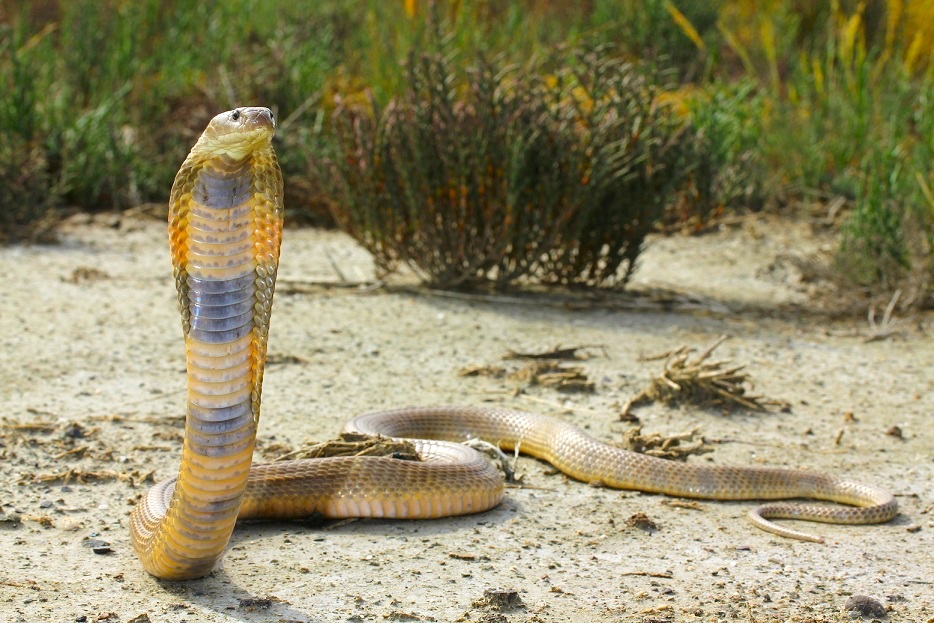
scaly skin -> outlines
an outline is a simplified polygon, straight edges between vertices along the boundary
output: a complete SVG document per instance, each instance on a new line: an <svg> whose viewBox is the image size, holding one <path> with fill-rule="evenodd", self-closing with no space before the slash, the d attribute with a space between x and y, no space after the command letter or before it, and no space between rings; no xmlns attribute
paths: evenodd
<svg viewBox="0 0 934 623"><path fill-rule="evenodd" d="M218 115L210 123L177 174L170 198L169 238L187 355L188 385L186 431L178 480L153 487L146 500L135 508L131 518L133 542L144 568L157 577L177 580L201 577L210 571L225 549L238 515L251 464L258 420L269 323L283 222L282 177L271 142L276 127L271 112L264 108L243 108Z"/></svg>
<svg viewBox="0 0 934 623"><path fill-rule="evenodd" d="M629 452L601 442L572 425L545 416L489 407L406 408L363 415L347 423L345 430L413 439L424 463L383 457L345 457L251 465L258 421L269 324L282 229L282 177L270 142L276 127L268 108L242 108L215 116L177 174L171 194L169 236L186 346L188 373L188 405L182 461L177 478L157 484L131 514L132 541L144 568L153 575L170 581L197 578L209 573L224 551L237 518L287 519L309 516L427 518L485 511L500 503L504 485L497 471L476 451L456 443L475 437L544 459L576 479L613 487L695 498L724 500L808 498L838 502L851 507L774 503L750 511L750 519L757 527L791 538L820 541L817 537L778 526L765 518L794 518L841 524L880 523L897 516L895 497L879 488L819 473L780 468L683 464Z"/></svg>

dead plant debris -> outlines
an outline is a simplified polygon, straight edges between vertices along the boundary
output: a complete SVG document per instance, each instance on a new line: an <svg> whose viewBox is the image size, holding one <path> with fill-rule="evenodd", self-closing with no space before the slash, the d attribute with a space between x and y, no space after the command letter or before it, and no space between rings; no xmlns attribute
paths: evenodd
<svg viewBox="0 0 934 623"><path fill-rule="evenodd" d="M562 392L591 392L595 391L595 385L588 377L583 367L567 365L559 362L538 359L534 359L522 367L510 369L502 366L490 365L476 365L468 366L459 370L458 374L463 377L474 376L483 376L496 379L505 379L514 382L513 392L518 393L531 386L537 386L555 389Z"/></svg>
<svg viewBox="0 0 934 623"><path fill-rule="evenodd" d="M678 508L701 511L705 510L705 507L696 501L689 501L667 498L662 498L659 503L672 508Z"/></svg>
<svg viewBox="0 0 934 623"><path fill-rule="evenodd" d="M502 360L515 360L528 362L520 367L487 364L467 366L458 371L459 377L482 376L497 379L505 379L514 382L512 390L514 394L520 394L527 388L533 386L547 387L563 392L593 392L596 386L588 377L583 367L579 366L567 365L565 361L584 361L597 356L594 351L599 350L602 356L606 356L605 346L597 345L586 345L567 347L557 345L546 350L524 352L510 349L502 356Z"/></svg>
<svg viewBox="0 0 934 623"><path fill-rule="evenodd" d="M0 443L11 448L24 448L39 449L43 454L55 461L89 458L101 462L113 461L113 450L102 441L96 439L100 429L96 427L90 428L75 421L50 422L40 421L21 423L12 423L5 418L0 425Z"/></svg>
<svg viewBox="0 0 934 623"><path fill-rule="evenodd" d="M272 607L274 601L280 601L279 599L269 598L240 598L238 601L238 608L250 611L263 610L267 610Z"/></svg>
<svg viewBox="0 0 934 623"><path fill-rule="evenodd" d="M626 526L642 530L651 533L659 530L658 524L647 516L645 513L639 512L627 518L625 522Z"/></svg>
<svg viewBox="0 0 934 623"><path fill-rule="evenodd" d="M42 526L46 528L54 527L54 523L52 519L47 515L23 515L22 520L35 522Z"/></svg>
<svg viewBox="0 0 934 623"><path fill-rule="evenodd" d="M470 365L463 368L458 371L458 376L465 377L471 377L482 376L499 379L505 377L510 371L506 368L501 366L489 365Z"/></svg>
<svg viewBox="0 0 934 623"><path fill-rule="evenodd" d="M517 590L499 589L486 589L481 597L472 602L472 606L476 608L483 608L499 612L503 612L526 608Z"/></svg>
<svg viewBox="0 0 934 623"><path fill-rule="evenodd" d="M266 365L268 366L281 365L296 365L307 364L308 360L302 357L295 355L276 353L271 353L267 356Z"/></svg>
<svg viewBox="0 0 934 623"><path fill-rule="evenodd" d="M26 588L37 591L42 590L38 583L34 580L29 579L22 581L7 579L0 579L0 585L9 586L19 588Z"/></svg>
<svg viewBox="0 0 934 623"><path fill-rule="evenodd" d="M641 427L635 427L623 433L623 439L616 445L631 451L666 459L683 461L693 454L699 455L714 451L700 434L698 428L687 432L665 436L655 432L643 435Z"/></svg>
<svg viewBox="0 0 934 623"><path fill-rule="evenodd" d="M594 392L595 384L589 379L582 366L573 366L541 360L536 360L507 375L508 379L517 383L521 387L538 386L555 389L562 392Z"/></svg>
<svg viewBox="0 0 934 623"><path fill-rule="evenodd" d="M673 578L673 573L669 571L658 572L635 570L630 571L624 571L620 573L620 575L627 576L639 576L657 578L669 579Z"/></svg>
<svg viewBox="0 0 934 623"><path fill-rule="evenodd" d="M143 473L136 470L128 473L111 470L84 470L74 468L63 471L40 474L23 474L17 484L59 484L63 485L72 483L85 484L93 482L106 482L116 480L128 483L132 486L145 482L153 482L153 471Z"/></svg>
<svg viewBox="0 0 934 623"><path fill-rule="evenodd" d="M899 334L901 330L897 326L902 322L892 316L901 294L901 289L895 291L886 308L880 321L877 323L875 317L875 305L869 307L867 318L870 330L868 335L864 340L866 343L888 339Z"/></svg>
<svg viewBox="0 0 934 623"><path fill-rule="evenodd" d="M3 428L13 434L48 434L55 431L58 426L56 423L38 421L40 422L20 423L12 424L5 420Z"/></svg>
<svg viewBox="0 0 934 623"><path fill-rule="evenodd" d="M502 358L505 360L525 359L542 360L572 360L581 361L590 359L595 356L593 351L599 350L602 356L606 357L607 355L605 346L599 345L584 345L569 347L563 347L559 344L545 351L531 352L521 352L510 349Z"/></svg>
<svg viewBox="0 0 934 623"><path fill-rule="evenodd" d="M767 406L787 407L787 403L747 394L747 385L752 385L749 375L743 371L745 364L735 364L730 360L708 360L715 349L730 336L722 335L692 359L695 348L683 344L671 351L640 359L646 361L665 360L663 369L648 387L633 396L622 411L627 414L631 406L646 402L689 402L703 406L738 406L757 411L765 411Z"/></svg>
<svg viewBox="0 0 934 623"><path fill-rule="evenodd" d="M396 440L380 436L373 436L356 433L341 433L339 439L306 444L297 449L278 456L274 460L279 461L344 456L388 456L402 460L421 461L412 442L404 440Z"/></svg>
<svg viewBox="0 0 934 623"><path fill-rule="evenodd" d="M92 283L92 282L110 279L110 275L104 271L94 267L81 266L74 269L68 277L62 277L62 281L67 283L78 284Z"/></svg>

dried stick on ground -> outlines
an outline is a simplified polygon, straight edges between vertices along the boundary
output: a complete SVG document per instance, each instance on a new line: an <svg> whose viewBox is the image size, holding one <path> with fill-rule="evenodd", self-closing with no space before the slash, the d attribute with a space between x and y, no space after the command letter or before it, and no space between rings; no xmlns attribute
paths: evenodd
<svg viewBox="0 0 934 623"><path fill-rule="evenodd" d="M273 459L277 461L342 456L391 456L398 459L420 461L414 446L410 441L393 439L356 433L340 433L340 439L304 445L298 449L279 456Z"/></svg>
<svg viewBox="0 0 934 623"><path fill-rule="evenodd" d="M659 401L665 402L686 401L705 406L714 405L739 405L749 409L763 411L766 404L775 402L765 400L760 396L747 395L746 383L752 384L748 376L743 370L746 364L735 364L729 360L707 361L713 352L728 336L722 335L695 357L691 357L694 348L684 345L665 353L641 359L645 361L665 359L663 369L648 387L636 394L625 406L623 413L627 413L632 405L644 402Z"/></svg>
<svg viewBox="0 0 934 623"><path fill-rule="evenodd" d="M642 434L642 427L635 427L623 433L622 440L616 445L632 451L667 459L684 461L692 454L705 454L713 451L700 434L699 429L695 429L683 433L664 436L658 433L652 433Z"/></svg>

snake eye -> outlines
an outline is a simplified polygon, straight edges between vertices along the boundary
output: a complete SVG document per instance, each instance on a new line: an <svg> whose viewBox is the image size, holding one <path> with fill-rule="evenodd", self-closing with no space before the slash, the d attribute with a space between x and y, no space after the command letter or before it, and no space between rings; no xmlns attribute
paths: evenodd
<svg viewBox="0 0 934 623"><path fill-rule="evenodd" d="M239 120L240 116L240 111L238 110L234 110L231 115L231 119L235 121Z"/></svg>

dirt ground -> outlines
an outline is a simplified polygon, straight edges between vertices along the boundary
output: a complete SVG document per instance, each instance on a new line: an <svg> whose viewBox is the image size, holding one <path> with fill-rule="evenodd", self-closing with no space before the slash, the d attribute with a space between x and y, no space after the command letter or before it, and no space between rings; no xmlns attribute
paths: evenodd
<svg viewBox="0 0 934 623"><path fill-rule="evenodd" d="M641 621L847 621L845 603L858 594L881 602L891 621L934 621L934 317L899 315L891 336L871 341L868 322L811 313L813 296L829 286L812 280L811 261L830 244L806 225L759 218L706 236L653 239L628 295L595 299L578 296L451 297L427 292L322 285L373 280L369 257L342 234L290 229L285 236L260 427L259 458L269 460L309 440L332 438L351 414L412 404L495 404L547 413L581 425L603 440L618 440L635 424L619 420L624 402L646 384L661 363L639 359L685 344L701 346L729 333L716 355L747 364L756 392L791 405L767 413L651 403L633 408L645 432L672 434L698 428L714 451L689 461L805 467L848 476L888 488L898 496L902 515L888 524L872 526L799 525L826 538L825 545L787 540L757 530L744 519L751 502L685 502L655 495L604 489L569 480L535 459L518 460L523 486L509 489L501 506L484 514L437 521L372 521L245 524L237 527L222 563L208 578L185 583L162 583L144 573L131 550L127 524L130 507L153 482L174 475L180 453L184 398L184 353L163 223L143 215L74 218L62 227L60 245L0 248L0 370L0 622L430 621L519 622ZM578 364L595 391L569 393L508 378L459 376L467 366L503 366L506 351L541 351L559 345L587 345L593 357ZM657 531L626 524L638 512L657 524Z"/></svg>

